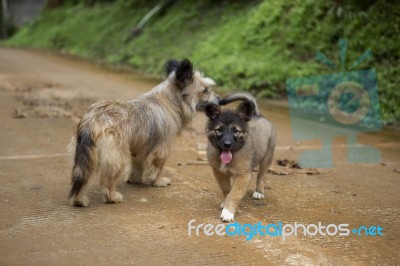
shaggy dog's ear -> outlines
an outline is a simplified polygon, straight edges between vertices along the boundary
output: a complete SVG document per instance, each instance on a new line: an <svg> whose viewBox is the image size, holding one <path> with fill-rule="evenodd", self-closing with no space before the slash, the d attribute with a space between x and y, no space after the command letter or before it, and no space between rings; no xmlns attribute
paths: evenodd
<svg viewBox="0 0 400 266"><path fill-rule="evenodd" d="M242 103L237 107L236 112L243 120L247 122L251 120L255 113L255 106L253 102L246 101Z"/></svg>
<svg viewBox="0 0 400 266"><path fill-rule="evenodd" d="M221 111L221 107L215 104L207 104L205 107L205 112L207 116L210 120L214 120L215 119L220 115Z"/></svg>
<svg viewBox="0 0 400 266"><path fill-rule="evenodd" d="M183 59L183 60L179 62L175 60L169 60L166 64L166 71L169 78L179 89L184 89L187 85L193 81L193 76L194 72L192 62L187 59ZM173 73L174 71L174 74L170 74Z"/></svg>
<svg viewBox="0 0 400 266"><path fill-rule="evenodd" d="M176 70L175 71L175 83L178 88L182 90L190 83L193 81L193 74L194 74L192 62L188 61L190 60L186 58L181 61L180 61L178 66Z"/></svg>
<svg viewBox="0 0 400 266"><path fill-rule="evenodd" d="M185 58L180 62L178 67L176 71L176 78L175 76L177 86L182 89L184 89L187 85L188 84L192 82L193 78L193 74L194 74L192 62Z"/></svg>
<svg viewBox="0 0 400 266"><path fill-rule="evenodd" d="M169 76L172 72L176 71L179 65L179 62L178 61L174 59L171 59L167 61L165 65L165 68L167 76Z"/></svg>

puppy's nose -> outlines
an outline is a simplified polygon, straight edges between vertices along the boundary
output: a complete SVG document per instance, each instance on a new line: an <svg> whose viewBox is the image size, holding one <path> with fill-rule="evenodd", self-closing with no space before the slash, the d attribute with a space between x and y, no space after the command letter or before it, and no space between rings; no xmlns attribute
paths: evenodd
<svg viewBox="0 0 400 266"><path fill-rule="evenodd" d="M228 149L231 148L232 144L232 142L230 141L224 141L224 148Z"/></svg>

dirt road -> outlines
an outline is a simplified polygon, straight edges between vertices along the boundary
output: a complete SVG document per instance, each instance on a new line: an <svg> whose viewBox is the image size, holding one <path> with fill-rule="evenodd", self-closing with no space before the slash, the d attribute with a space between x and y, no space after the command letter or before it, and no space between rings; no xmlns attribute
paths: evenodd
<svg viewBox="0 0 400 266"><path fill-rule="evenodd" d="M358 236L352 233L347 236L292 236L283 241L281 237L257 236L247 242L244 236L223 236L188 235L188 222L196 218L194 224L219 224L220 193L208 165L189 165L189 161L198 161L198 146L206 142L204 131L205 117L200 113L191 127L177 139L167 166L167 172L172 175L172 185L166 188L156 188L120 183L119 190L125 195L122 204L102 204L97 179L89 190L91 205L87 208L75 208L68 205L67 196L69 188L70 168L66 147L75 130L76 122L90 103L104 98L131 99L148 90L157 83L131 73L106 70L94 64L44 52L7 49L0 49L0 119L2 127L0 134L0 265L154 265L158 264L313 265L363 265L375 263L390 265L399 264L400 230L400 174L394 170L400 170L400 133L392 130L361 136L361 142L375 145L381 150L384 164L378 165L346 164L345 159L345 139L334 140L334 168L312 175L290 170L274 165L275 172L281 174L289 171L289 175L270 174L266 182L266 200L253 202L250 191L240 205L236 220L242 224L296 223L309 224L349 224L349 229L365 225L382 227L384 236ZM278 135L278 143L275 159L296 159L299 152L308 147L318 147L319 141L296 143L291 137L288 110L261 103L266 115L276 124ZM256 185L253 180L251 190Z"/></svg>

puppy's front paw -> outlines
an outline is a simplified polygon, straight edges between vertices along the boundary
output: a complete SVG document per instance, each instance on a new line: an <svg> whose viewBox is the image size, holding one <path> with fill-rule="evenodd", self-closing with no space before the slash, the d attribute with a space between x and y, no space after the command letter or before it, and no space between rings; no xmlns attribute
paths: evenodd
<svg viewBox="0 0 400 266"><path fill-rule="evenodd" d="M264 199L264 194L263 194L259 192L255 191L252 196L252 198L256 200L260 200Z"/></svg>
<svg viewBox="0 0 400 266"><path fill-rule="evenodd" d="M225 208L224 208L221 213L220 217L223 222L225 222L229 223L234 221L234 214L230 212L230 211Z"/></svg>
<svg viewBox="0 0 400 266"><path fill-rule="evenodd" d="M157 187L165 187L171 184L171 180L169 178L165 177L162 177L158 179L153 182L152 186Z"/></svg>

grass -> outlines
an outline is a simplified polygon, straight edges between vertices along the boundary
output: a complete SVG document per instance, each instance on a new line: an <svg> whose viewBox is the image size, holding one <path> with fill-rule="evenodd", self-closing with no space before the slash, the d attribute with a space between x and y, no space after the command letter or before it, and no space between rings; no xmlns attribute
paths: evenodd
<svg viewBox="0 0 400 266"><path fill-rule="evenodd" d="M400 26L399 6L388 1L368 1L352 0L340 5L338 1L318 1L306 0L292 3L276 0L246 2L237 0L223 1L177 1L165 11L153 17L146 25L141 35L135 38L129 39L131 29L160 1L126 0L102 2L90 7L84 4L69 4L53 10L43 12L36 21L19 30L12 38L7 41L5 45L37 47L60 50L86 58L99 59L112 64L126 64L149 73L160 75L166 59L190 57L198 68L214 78L221 87L232 90L243 89L265 97L280 98L285 97L285 83L288 78L333 73L341 70L331 70L318 63L315 59L316 52L321 51L336 63L340 62L338 40L343 37L349 40L346 66L348 66L369 48L373 51L374 58L361 64L358 69L375 68L378 74L378 82L382 117L386 123L400 122L400 90L396 88L400 81Z"/></svg>

